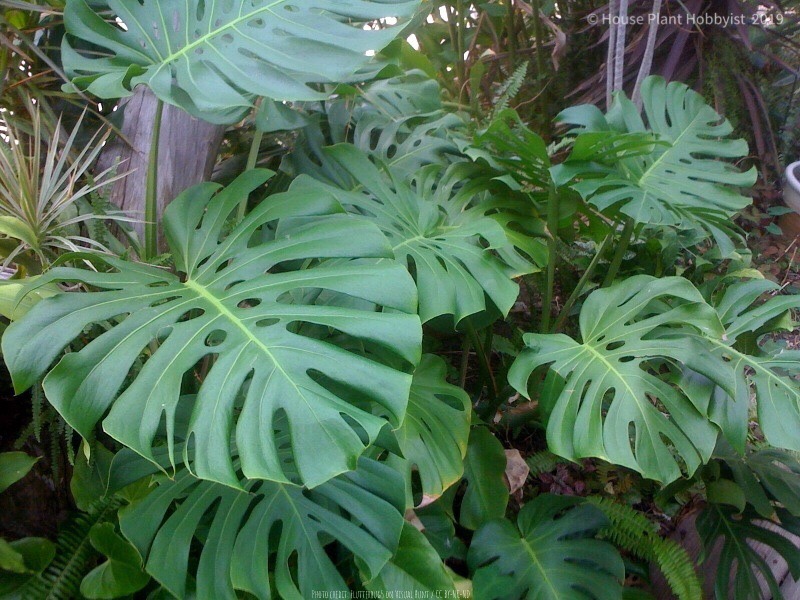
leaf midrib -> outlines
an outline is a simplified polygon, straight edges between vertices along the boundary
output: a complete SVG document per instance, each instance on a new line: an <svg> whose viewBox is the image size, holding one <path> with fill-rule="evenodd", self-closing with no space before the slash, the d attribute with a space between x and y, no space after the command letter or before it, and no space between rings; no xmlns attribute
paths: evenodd
<svg viewBox="0 0 800 600"><path fill-rule="evenodd" d="M694 126L697 120L701 117L701 113L698 112L685 129L671 142L671 146L657 158L649 168L642 174L637 183L640 187L644 188L647 178L651 176L655 170L660 164L668 156L677 148L680 141Z"/></svg>
<svg viewBox="0 0 800 600"><path fill-rule="evenodd" d="M179 50L170 54L162 59L162 63L167 64L189 53L189 51L196 47L204 44L209 40L219 35L223 32L235 27L240 23L249 19L262 12L271 12L274 14L273 8L287 1L288 0L277 0L267 5L259 8L244 15L241 15L234 19L205 34L194 41L184 46Z"/></svg>
<svg viewBox="0 0 800 600"><path fill-rule="evenodd" d="M318 419L312 403L306 397L301 389L290 375L285 370L277 359L267 346L259 339L254 335L252 331L217 298L206 290L203 286L197 283L193 280L189 279L183 284L197 294L202 298L211 303L214 308L245 335L248 340L264 352L271 361L277 371L283 375L286 380L296 392L298 396L304 400L309 410L314 416L317 421L322 425L322 422ZM326 428L321 426L321 430L324 431L335 446L337 441Z"/></svg>
<svg viewBox="0 0 800 600"><path fill-rule="evenodd" d="M547 571L539 560L537 555L527 538L523 537L520 540L523 547L530 557L535 566L539 571L542 579L547 587L551 592L553 598L558 598L561 596L558 590L548 576L548 572Z"/></svg>

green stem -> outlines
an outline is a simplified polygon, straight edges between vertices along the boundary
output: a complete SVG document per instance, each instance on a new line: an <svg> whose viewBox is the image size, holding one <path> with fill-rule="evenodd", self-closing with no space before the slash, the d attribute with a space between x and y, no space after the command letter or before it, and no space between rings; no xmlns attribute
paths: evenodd
<svg viewBox="0 0 800 600"><path fill-rule="evenodd" d="M547 210L548 250L548 262L546 274L546 284L542 307L541 332L545 333L549 332L552 309L552 305L554 290L554 284L557 256L558 204L558 198L555 186L551 185L548 193Z"/></svg>
<svg viewBox="0 0 800 600"><path fill-rule="evenodd" d="M633 238L635 224L632 218L628 218L626 221L610 265L601 287L608 287L614 280L618 272L625 254Z"/></svg>
<svg viewBox="0 0 800 600"><path fill-rule="evenodd" d="M145 240L143 260L150 261L158 254L158 154L163 107L163 100L157 99L148 162L146 181L145 215L144 236Z"/></svg>
<svg viewBox="0 0 800 600"><path fill-rule="evenodd" d="M460 24L461 16L460 12L461 6L461 0L456 1L456 7L448 6L448 17L447 22L455 57L455 67L457 80L458 92L454 96L461 102L461 93L464 87L466 79L462 42L463 38L460 29Z"/></svg>
<svg viewBox="0 0 800 600"><path fill-rule="evenodd" d="M540 0L533 0L532 5L533 10L534 34L536 49L537 80L541 86L541 91L539 101L539 109L544 123L549 124L550 119L549 115L550 103L548 98L547 87L545 83L546 73L546 64L544 42L544 36L541 18L541 11Z"/></svg>
<svg viewBox="0 0 800 600"><path fill-rule="evenodd" d="M498 391L496 382L492 372L488 354L475 329L470 320L466 318L465 322L467 335L477 355L479 369L486 385L490 401L493 402L497 397Z"/></svg>
<svg viewBox="0 0 800 600"><path fill-rule="evenodd" d="M263 132L259 130L256 130L252 141L246 165L246 170L248 171L254 169L257 162L261 144L263 137ZM248 197L243 198L238 207L237 216L237 222L242 220L244 217L246 212L248 201Z"/></svg>
<svg viewBox="0 0 800 600"><path fill-rule="evenodd" d="M612 230L602 242L587 268L579 280L562 309L553 327L553 332L557 332L564 324L569 316L569 313L571 309L581 295L585 287L593 275L600 260L605 253L607 248L614 238L614 233Z"/></svg>

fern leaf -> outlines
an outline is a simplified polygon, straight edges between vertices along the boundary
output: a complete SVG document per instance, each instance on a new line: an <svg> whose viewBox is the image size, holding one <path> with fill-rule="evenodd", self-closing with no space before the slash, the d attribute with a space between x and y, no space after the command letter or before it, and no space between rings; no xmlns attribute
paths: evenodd
<svg viewBox="0 0 800 600"><path fill-rule="evenodd" d="M498 92L498 96L491 117L493 121L501 112L507 108L509 103L519 92L527 74L528 66L527 61L515 69L511 76L502 84Z"/></svg>
<svg viewBox="0 0 800 600"><path fill-rule="evenodd" d="M563 459L546 450L531 455L525 459L530 471L530 476L535 477L539 475L553 470L559 463L563 462Z"/></svg>
<svg viewBox="0 0 800 600"><path fill-rule="evenodd" d="M90 543L89 532L95 524L110 521L121 503L117 497L106 499L101 499L90 507L89 511L75 516L60 530L57 541L55 557L45 571L29 581L21 591L20 597L29 600L69 600L80 597L80 585L83 578L93 565L89 562L98 554Z"/></svg>
<svg viewBox="0 0 800 600"><path fill-rule="evenodd" d="M701 585L693 564L685 549L673 541L660 537L655 524L633 508L610 499L597 497L587 497L587 501L601 509L610 521L610 526L601 531L600 535L639 558L657 564L675 595L681 600L702 600L702 592Z"/></svg>

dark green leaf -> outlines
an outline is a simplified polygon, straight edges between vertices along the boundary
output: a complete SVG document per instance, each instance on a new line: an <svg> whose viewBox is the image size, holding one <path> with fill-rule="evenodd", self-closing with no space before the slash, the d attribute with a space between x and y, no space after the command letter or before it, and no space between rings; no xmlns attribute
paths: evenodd
<svg viewBox="0 0 800 600"><path fill-rule="evenodd" d="M484 600L568 600L610 600L619 598L622 592L621 583L625 572L622 560L614 547L592 537L609 522L600 510L588 504L579 504L579 499L546 494L529 501L519 513L516 526L506 520L496 520L485 524L476 532L469 551L468 560L473 576L475 597Z"/></svg>

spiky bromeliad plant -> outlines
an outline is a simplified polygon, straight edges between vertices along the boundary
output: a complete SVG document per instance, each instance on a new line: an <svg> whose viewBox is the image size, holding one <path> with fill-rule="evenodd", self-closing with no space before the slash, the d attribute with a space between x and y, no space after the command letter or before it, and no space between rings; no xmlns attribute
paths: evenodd
<svg viewBox="0 0 800 600"><path fill-rule="evenodd" d="M317 591L451 597L471 589L474 598L621 598L627 568L614 545L661 566L680 599L698 598L699 586L685 552L667 541L644 550L635 535L660 539L640 514L599 497L584 500L534 492L522 482L508 493L507 457L492 425L515 415L507 398L533 397L533 423L558 459L606 461L639 478L643 495L663 484L708 486L709 507L697 524L710 549L721 538L738 580L752 590L754 553L741 551L741 539L762 539L788 553L784 535L762 528L770 517L794 529L798 489L785 474L798 472L788 453L748 449L748 396L754 390L759 423L768 442L799 451L800 395L791 375L795 356L757 342L764 334L784 326L794 298L757 299L769 289L759 283L720 279L718 288L691 282L691 273L650 273L626 252L643 238L678 239L688 249L711 237L733 256L737 239L725 223L747 202L738 190L752 179L725 160L743 156L742 143L726 138L731 128L688 87L651 78L643 87L643 119L622 95L608 114L583 106L561 115L576 128L553 148L504 112L477 137L447 115L434 84L393 73L376 84L359 84L377 70L366 67L368 51L379 49L403 26L377 27L380 17L410 18L418 3L404 1L333 3L325 0L213 3L107 2L126 30L102 19L106 13L82 0L67 0L63 54L75 84L103 97L128 95L136 84L149 84L160 99L217 122L231 122L246 113L257 95L278 100L324 100L329 84L348 80L364 93L351 115L343 99L306 106L297 154L286 157L285 192L264 194L272 172L249 168L228 185L202 184L181 194L166 210L163 224L174 268L103 256L91 269L59 265L40 276L27 290L68 283L73 291L38 300L1 340L4 358L18 393L41 381L48 400L86 441L76 467L80 501L104 496L114 515L84 530L77 543L108 558L83 578L69 571L70 591L58 585L63 558L40 566L23 589L52 595L313 598ZM491 348L516 356L513 339L498 342L489 326L510 313L519 292L515 278L538 286L546 303L537 333L526 334L513 365L499 367ZM579 270L579 279L561 313L550 318L557 268ZM460 387L448 382L448 363L435 353L465 330ZM565 261L565 241L580 238L588 259ZM504 438L528 435L532 419L517 421ZM479 387L468 378L471 354L478 356ZM718 490L740 488L743 503Z"/></svg>

